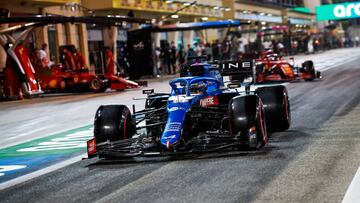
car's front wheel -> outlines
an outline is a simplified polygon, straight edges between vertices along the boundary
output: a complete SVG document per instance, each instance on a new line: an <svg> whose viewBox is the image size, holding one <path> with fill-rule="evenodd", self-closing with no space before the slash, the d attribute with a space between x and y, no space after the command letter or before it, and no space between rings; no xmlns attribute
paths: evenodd
<svg viewBox="0 0 360 203"><path fill-rule="evenodd" d="M243 96L239 96L235 97L230 101L229 106L229 112L230 130L234 135L240 136L241 141L241 145L247 148L252 149L257 149L262 147L266 144L267 140L267 136L266 119L264 110L261 99L255 95L247 95Z"/></svg>
<svg viewBox="0 0 360 203"><path fill-rule="evenodd" d="M94 134L97 143L109 141L116 141L125 139L130 138L135 134L135 124L132 118L130 110L124 105L103 105L98 108L95 115L94 126Z"/></svg>
<svg viewBox="0 0 360 203"><path fill-rule="evenodd" d="M285 131L290 127L291 121L290 106L288 94L286 87L281 85L276 86L262 87L256 90L256 94L260 97L264 105L265 112L266 118L267 123L266 124L269 132L274 132Z"/></svg>

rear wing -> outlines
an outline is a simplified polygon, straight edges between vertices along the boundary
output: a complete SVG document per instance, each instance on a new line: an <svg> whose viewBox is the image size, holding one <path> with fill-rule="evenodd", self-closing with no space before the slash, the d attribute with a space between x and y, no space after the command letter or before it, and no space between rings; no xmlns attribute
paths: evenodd
<svg viewBox="0 0 360 203"><path fill-rule="evenodd" d="M218 62L217 66L218 66L219 69L222 76L253 76L255 73L255 65L254 67L255 61L253 60L239 60L237 61L230 61Z"/></svg>
<svg viewBox="0 0 360 203"><path fill-rule="evenodd" d="M233 81L238 81L235 83L231 83L227 86L230 88L233 88L229 86L232 86L239 87L237 82L243 83L245 78L251 78L250 82L245 83L245 90L247 93L250 92L250 86L248 85L256 84L256 64L254 59L240 59L242 60L234 61L230 61L218 62L217 65L222 76L229 76L230 82Z"/></svg>
<svg viewBox="0 0 360 203"><path fill-rule="evenodd" d="M254 59L240 59L242 60L234 61L227 61L217 62L216 64L219 69L221 75L224 76L230 76L230 80L238 80L238 79L242 80L245 78L251 78L251 80L250 84L255 84L256 80L256 64Z"/></svg>

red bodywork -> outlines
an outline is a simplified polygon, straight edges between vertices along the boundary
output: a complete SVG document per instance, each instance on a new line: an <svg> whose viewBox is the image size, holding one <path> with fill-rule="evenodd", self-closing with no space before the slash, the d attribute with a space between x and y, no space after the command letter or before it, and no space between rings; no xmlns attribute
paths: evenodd
<svg viewBox="0 0 360 203"><path fill-rule="evenodd" d="M284 60L281 56L277 56L276 54L269 54L271 55L262 54L256 61L257 66L256 75L256 83L274 82L278 82L291 81L297 79L303 79L307 81L310 81L316 78L320 78L320 72L316 73L312 63L312 67L306 67L303 63L302 67L293 67L288 61Z"/></svg>
<svg viewBox="0 0 360 203"><path fill-rule="evenodd" d="M22 99L23 92L27 97L34 95L43 93L39 84L35 76L35 71L27 54L26 48L21 44L12 49L11 47L6 50L8 56L6 66L4 69L4 92L7 97L11 99L17 98Z"/></svg>
<svg viewBox="0 0 360 203"><path fill-rule="evenodd" d="M77 58L78 63L64 69L60 66L50 67L45 67L48 65L46 61L40 61L44 62L45 66L30 62L30 57L22 43L26 42L29 35L35 27L51 24L76 23L81 23L102 24L108 26L117 26L124 22L144 24L152 24L151 20L131 17L110 17L94 16L90 17L84 16L78 17L72 16L68 17L62 16L32 16L10 17L9 11L5 9L2 15L0 24L8 24L12 26L0 30L0 45L4 48L7 53L7 65L3 68L3 72L0 76L0 94L1 98L9 99L16 98L22 98L23 93L27 96L43 93L41 86L46 90L65 90L69 88L73 89L73 87L86 85L96 92L105 91L108 86L117 90L122 90L126 88L132 88L140 86L137 83L126 80L114 74L110 75L99 75L89 72L87 67L80 69L78 68L84 66L84 59L80 54ZM15 31L20 31L16 37L11 35ZM146 82L142 84L146 85ZM92 87L98 87L95 89Z"/></svg>
<svg viewBox="0 0 360 203"><path fill-rule="evenodd" d="M39 63L36 68L36 75L43 89L49 91L62 91L74 89L80 90L85 89L89 89L95 92L103 92L109 87L112 89L120 91L129 88L136 88L140 86L136 83L115 75L113 71L108 74L108 71L104 74L96 74L88 71L90 70L85 67L84 60L80 61L81 56L75 57L76 54L70 52L72 44L67 46L63 46L70 50L66 53L71 53L66 57L71 57L77 67L72 67L68 68L61 66L43 67ZM110 69L108 68L105 69L108 70Z"/></svg>
<svg viewBox="0 0 360 203"><path fill-rule="evenodd" d="M46 68L38 67L36 69L36 75L43 89L47 91L55 91L68 90L73 87L77 85L81 85L88 86L91 80L98 77L96 75L88 72L89 71L81 72L71 72L73 71L63 69L62 66L54 66L50 67L44 67Z"/></svg>
<svg viewBox="0 0 360 203"><path fill-rule="evenodd" d="M60 65L56 65L49 67L43 67L41 63L37 63L33 65L26 49L21 43L13 49L9 48L7 50L8 57L6 65L4 69L4 93L8 99L22 99L24 94L29 97L32 95L44 93L42 90L49 91L90 90L97 92L105 91L109 87L116 90L123 90L129 88L136 88L140 86L135 82L127 80L112 73L108 74L99 75L92 73L87 69L82 69L74 68L73 70L69 69L66 69Z"/></svg>

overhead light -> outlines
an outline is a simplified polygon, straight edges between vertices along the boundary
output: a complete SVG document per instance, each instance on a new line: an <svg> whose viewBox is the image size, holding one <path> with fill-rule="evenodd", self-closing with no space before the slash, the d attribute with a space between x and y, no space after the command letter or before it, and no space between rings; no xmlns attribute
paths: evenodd
<svg viewBox="0 0 360 203"><path fill-rule="evenodd" d="M269 13L267 16L271 16L273 15Z"/></svg>
<svg viewBox="0 0 360 203"><path fill-rule="evenodd" d="M264 22L261 22L261 25L266 25L266 22L262 21Z"/></svg>
<svg viewBox="0 0 360 203"><path fill-rule="evenodd" d="M244 14L248 13L248 11L244 10L243 12Z"/></svg>
<svg viewBox="0 0 360 203"><path fill-rule="evenodd" d="M229 8L225 8L225 11L231 11L231 9Z"/></svg>
<svg viewBox="0 0 360 203"><path fill-rule="evenodd" d="M208 21L208 17L202 17L201 20L204 21Z"/></svg>
<svg viewBox="0 0 360 203"><path fill-rule="evenodd" d="M216 6L212 9L217 10L220 8L217 6Z"/></svg>
<svg viewBox="0 0 360 203"><path fill-rule="evenodd" d="M265 15L265 14L261 12L260 14L261 16Z"/></svg>
<svg viewBox="0 0 360 203"><path fill-rule="evenodd" d="M224 10L225 8L224 7L220 7L220 10Z"/></svg>
<svg viewBox="0 0 360 203"><path fill-rule="evenodd" d="M165 2L169 4L169 3L173 3L173 1L171 0L166 0Z"/></svg>
<svg viewBox="0 0 360 203"><path fill-rule="evenodd" d="M186 2L182 4L185 6L190 6L191 4L192 3Z"/></svg>
<svg viewBox="0 0 360 203"><path fill-rule="evenodd" d="M247 23L251 23L251 20L248 20Z"/></svg>
<svg viewBox="0 0 360 203"><path fill-rule="evenodd" d="M171 19L172 18L176 19L179 18L179 15L173 14L175 15L171 15Z"/></svg>

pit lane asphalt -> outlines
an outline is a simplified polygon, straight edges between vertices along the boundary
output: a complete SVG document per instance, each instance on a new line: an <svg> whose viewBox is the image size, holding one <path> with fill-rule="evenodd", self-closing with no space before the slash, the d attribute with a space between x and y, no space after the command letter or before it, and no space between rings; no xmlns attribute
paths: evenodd
<svg viewBox="0 0 360 203"><path fill-rule="evenodd" d="M166 159L155 159L144 161L114 161L84 160L50 173L4 190L0 192L1 202L135 202L285 202L340 202L355 173L359 166L360 148L360 123L359 118L360 108L359 104L360 98L360 59L332 69L325 72L323 81L290 83L287 87L289 91L292 114L292 126L288 131L273 134L267 146L259 151L213 154L206 155L193 159L187 159L167 161Z"/></svg>

